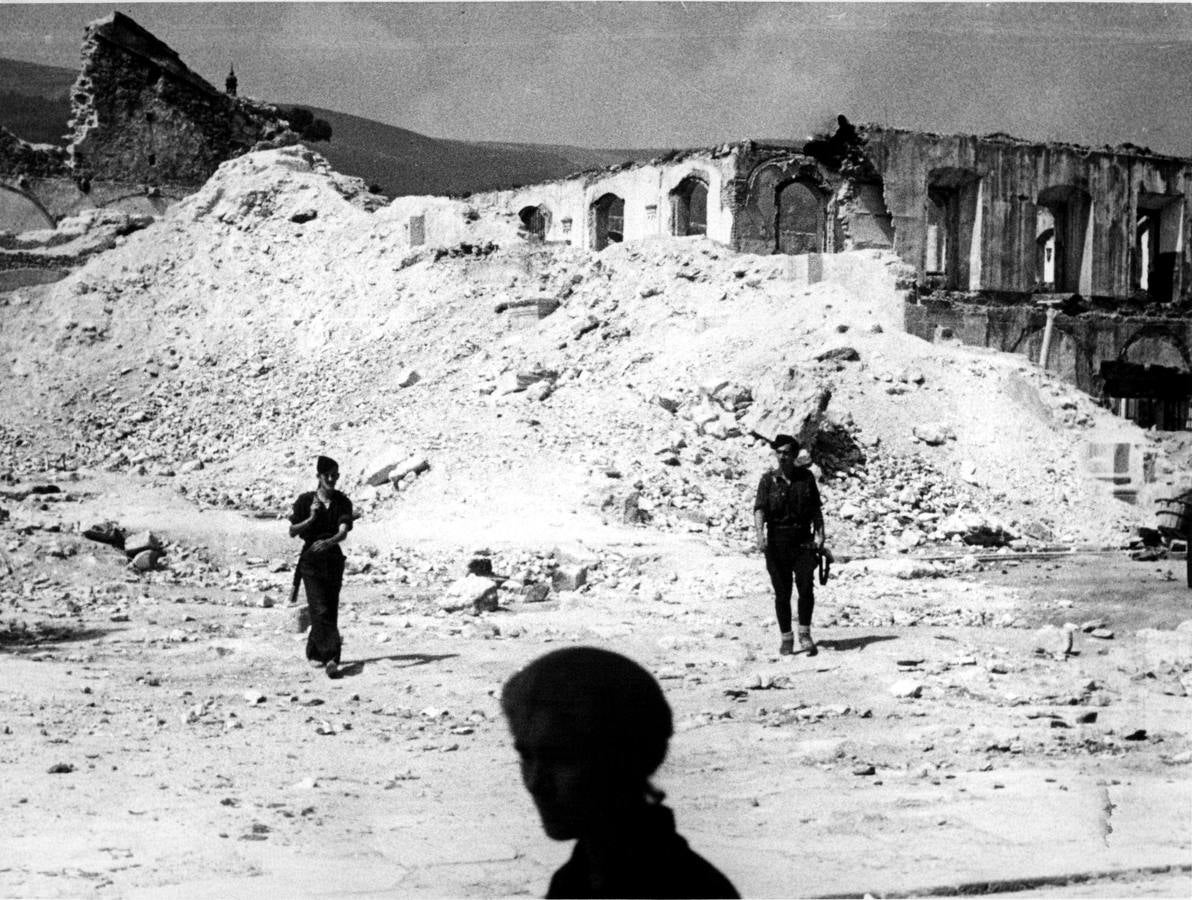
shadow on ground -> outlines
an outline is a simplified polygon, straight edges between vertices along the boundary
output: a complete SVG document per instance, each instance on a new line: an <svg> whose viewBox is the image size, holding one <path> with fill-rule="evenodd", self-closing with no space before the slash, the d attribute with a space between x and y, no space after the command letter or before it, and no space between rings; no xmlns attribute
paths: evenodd
<svg viewBox="0 0 1192 900"><path fill-rule="evenodd" d="M97 640L122 629L80 628L72 626L62 626L40 623L30 627L21 627L10 625L0 627L0 651L13 652L20 649L34 648L49 645L72 643Z"/></svg>
<svg viewBox="0 0 1192 900"><path fill-rule="evenodd" d="M838 651L861 650L870 644L897 639L895 635L870 635L866 636L841 639L823 639L817 641L818 646Z"/></svg>
<svg viewBox="0 0 1192 900"><path fill-rule="evenodd" d="M408 661L404 668L425 664L459 656L455 653L443 654L414 654L400 654L349 661L342 663L339 668L339 676L344 677L351 677L361 674L369 663L387 661Z"/></svg>

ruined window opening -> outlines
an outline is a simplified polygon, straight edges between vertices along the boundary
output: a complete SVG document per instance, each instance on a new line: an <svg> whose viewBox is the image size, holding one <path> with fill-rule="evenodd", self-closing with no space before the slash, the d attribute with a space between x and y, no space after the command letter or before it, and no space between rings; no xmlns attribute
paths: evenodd
<svg viewBox="0 0 1192 900"><path fill-rule="evenodd" d="M624 199L614 194L610 193L601 196L591 205L593 249L598 251L604 249L608 244L622 242L624 237Z"/></svg>
<svg viewBox="0 0 1192 900"><path fill-rule="evenodd" d="M529 240L540 242L545 241L549 228L551 216L549 209L544 205L526 206L519 213L519 218Z"/></svg>
<svg viewBox="0 0 1192 900"><path fill-rule="evenodd" d="M946 168L931 171L928 179L925 215L926 231L924 238L924 275L935 281L935 286L950 290L968 290L970 286L971 262L970 258L980 185L980 178L975 171L961 168Z"/></svg>
<svg viewBox="0 0 1192 900"><path fill-rule="evenodd" d="M818 189L804 180L794 180L778 186L775 197L775 241L774 252L782 254L802 254L823 252L825 245L826 215L826 200Z"/></svg>
<svg viewBox="0 0 1192 900"><path fill-rule="evenodd" d="M1054 220L1052 213L1043 206L1036 209L1035 269L1037 282L1045 290L1054 291L1056 272L1055 257L1056 246Z"/></svg>
<svg viewBox="0 0 1192 900"><path fill-rule="evenodd" d="M1037 278L1059 292L1077 292L1081 290L1082 275L1086 267L1086 240L1092 199L1084 190L1072 185L1061 185L1049 188L1040 193L1036 201L1040 224L1045 223L1049 215L1051 224L1052 268L1049 272L1046 268L1037 271ZM1045 229L1040 228L1040 237Z"/></svg>
<svg viewBox="0 0 1192 900"><path fill-rule="evenodd" d="M1169 334L1149 332L1145 328L1128 342L1117 360L1103 360L1100 365L1100 374L1104 381L1104 397L1108 407L1145 428L1155 427L1159 430L1186 430L1192 428L1192 368L1187 347Z"/></svg>
<svg viewBox="0 0 1192 900"><path fill-rule="evenodd" d="M147 164L151 167L155 166L156 162L156 155L153 153L149 153L147 157Z"/></svg>
<svg viewBox="0 0 1192 900"><path fill-rule="evenodd" d="M677 236L707 235L707 210L708 186L703 180L695 176L687 176L670 192L672 233Z"/></svg>
<svg viewBox="0 0 1192 900"><path fill-rule="evenodd" d="M1177 245L1180 228L1179 217L1181 206L1177 197L1143 192L1139 197L1136 209L1136 223L1131 268L1132 287L1137 291L1145 292L1151 300L1163 303L1173 300L1175 274L1178 256Z"/></svg>
<svg viewBox="0 0 1192 900"><path fill-rule="evenodd" d="M409 242L410 246L419 246L425 243L425 217L421 215L409 217L408 226Z"/></svg>

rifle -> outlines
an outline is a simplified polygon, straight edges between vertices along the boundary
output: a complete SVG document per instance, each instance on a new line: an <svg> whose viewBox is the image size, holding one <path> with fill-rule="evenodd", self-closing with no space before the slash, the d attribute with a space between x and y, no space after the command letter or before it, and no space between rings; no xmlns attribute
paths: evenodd
<svg viewBox="0 0 1192 900"><path fill-rule="evenodd" d="M295 565L291 592L289 599L289 604L292 605L296 603L301 581L300 566L305 552L305 548L300 553Z"/></svg>
<svg viewBox="0 0 1192 900"><path fill-rule="evenodd" d="M762 435L755 431L748 431L749 436L766 444L774 449L774 441Z"/></svg>

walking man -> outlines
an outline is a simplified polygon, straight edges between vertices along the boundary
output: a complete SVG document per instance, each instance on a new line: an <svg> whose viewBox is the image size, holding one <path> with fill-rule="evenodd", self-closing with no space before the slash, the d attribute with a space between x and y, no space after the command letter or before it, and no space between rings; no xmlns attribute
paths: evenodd
<svg viewBox="0 0 1192 900"><path fill-rule="evenodd" d="M306 591L311 623L306 649L307 660L314 666L323 667L332 679L339 675L342 641L338 626L339 597L345 568L345 557L339 545L351 530L354 517L352 504L349 498L335 488L339 477L339 468L334 459L319 455L316 466L318 490L300 494L293 505L289 531L291 537L302 536L303 548L298 564L298 571Z"/></svg>
<svg viewBox="0 0 1192 900"><path fill-rule="evenodd" d="M763 553L775 595L775 610L781 634L780 655L794 654L791 609L792 588L797 592L797 611L800 648L813 657L819 652L811 636L811 624L814 602L814 579L820 555L824 548L825 534L820 496L814 476L809 468L810 458L806 453L800 455L800 446L794 437L780 433L771 443L776 455L777 467L764 473L759 481L754 510L757 547Z"/></svg>

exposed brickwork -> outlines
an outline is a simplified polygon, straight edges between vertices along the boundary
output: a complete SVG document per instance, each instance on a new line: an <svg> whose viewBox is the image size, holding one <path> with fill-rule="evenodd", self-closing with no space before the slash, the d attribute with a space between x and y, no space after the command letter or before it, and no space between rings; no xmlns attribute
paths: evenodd
<svg viewBox="0 0 1192 900"><path fill-rule="evenodd" d="M204 182L221 162L245 152L261 141L286 142L293 138L276 108L221 93L185 66L174 51L123 14L115 13L88 26L83 48L84 63L73 92L72 140L69 149L73 170L78 178L157 184L199 185Z"/></svg>

